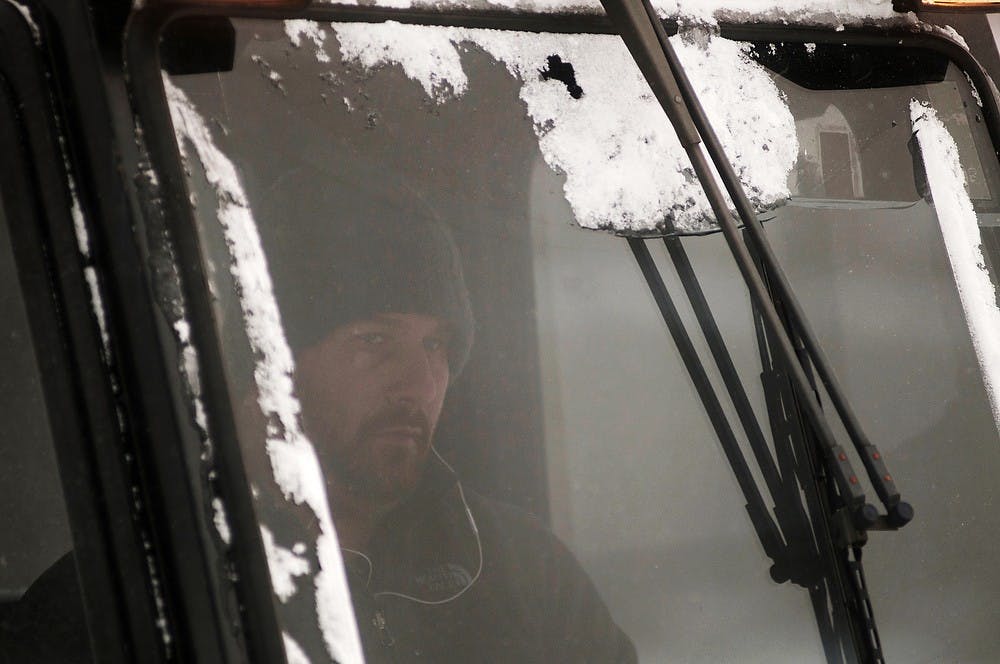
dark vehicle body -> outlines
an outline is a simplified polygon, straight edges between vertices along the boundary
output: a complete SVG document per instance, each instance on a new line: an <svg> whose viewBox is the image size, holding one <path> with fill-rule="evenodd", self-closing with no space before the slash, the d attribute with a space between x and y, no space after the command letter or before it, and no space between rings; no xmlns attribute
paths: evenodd
<svg viewBox="0 0 1000 664"><path fill-rule="evenodd" d="M618 36L619 25L594 11L319 4L0 0L0 399L0 662L234 662L329 661L335 650L313 603L276 597L273 552L261 530L281 508L304 510L302 500L265 506L257 490L272 473L253 452L241 413L265 352L248 340L231 238L214 217L229 201L275 220L321 188L307 185L330 170L312 137L321 135L356 172L408 180L453 227L476 312L476 347L445 407L442 451L474 491L535 515L570 546L645 661L990 661L999 658L1000 579L993 558L1000 536L997 398L937 221L921 152L906 104L926 93L955 135L981 236L982 273L1000 284L1000 98L991 77L1000 72L999 21L982 10L922 11L888 20L836 21L819 14L721 14L704 39L745 43L742 55L776 80L774 99L808 112L793 125L830 156L813 164L798 160L792 197L758 211L791 284L902 495L913 504L913 522L838 529L829 503L838 499L786 367L715 226L581 229L563 194L564 173L542 158L537 142L550 130L528 122L519 80L554 86L571 103L596 98L583 61L552 52L529 77L477 37L458 49L471 83L463 98L453 77L440 101L392 59L374 65L347 54L348 30L338 34L342 57L331 65L280 21L512 31L527 34ZM219 184L206 148L231 157L246 191ZM351 626L354 618L346 595L325 606ZM267 200L262 193L290 183L288 198ZM284 533L288 548L312 536L305 530ZM179 110L198 110L187 130L178 129ZM668 16L666 31L687 34L691 26ZM216 143L191 138L200 119ZM312 643L303 661L288 640ZM831 396L819 386L819 403L832 414ZM855 566L864 545L867 577ZM678 313L667 290L687 300Z"/></svg>

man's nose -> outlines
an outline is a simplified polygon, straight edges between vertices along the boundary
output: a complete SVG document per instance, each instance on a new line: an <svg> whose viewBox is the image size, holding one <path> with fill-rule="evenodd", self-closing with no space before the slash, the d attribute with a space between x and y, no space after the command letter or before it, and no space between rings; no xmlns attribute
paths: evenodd
<svg viewBox="0 0 1000 664"><path fill-rule="evenodd" d="M392 386L391 395L394 399L408 401L421 406L434 402L445 387L442 383L441 371L436 370L433 359L424 348L410 348L400 354L396 376Z"/></svg>

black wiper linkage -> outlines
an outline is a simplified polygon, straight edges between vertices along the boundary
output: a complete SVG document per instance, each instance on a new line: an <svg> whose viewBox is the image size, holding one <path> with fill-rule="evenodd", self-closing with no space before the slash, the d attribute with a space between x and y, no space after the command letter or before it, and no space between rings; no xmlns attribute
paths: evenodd
<svg viewBox="0 0 1000 664"><path fill-rule="evenodd" d="M827 469L837 485L852 525L862 536L869 529L897 529L912 520L913 510L901 497L879 451L865 435L806 319L767 240L762 226L738 178L705 114L656 14L647 0L601 0L604 7L671 122L703 188L766 329L773 339L778 356L791 373L790 377L800 403L824 453ZM837 442L826 420L811 382L792 342L793 336L800 340L865 467L869 478L885 509L884 514L866 500L861 484L844 450ZM701 147L703 141L746 229L746 236L762 266L759 271L749 247L744 241ZM790 329L785 328L767 286L774 289L790 321Z"/></svg>

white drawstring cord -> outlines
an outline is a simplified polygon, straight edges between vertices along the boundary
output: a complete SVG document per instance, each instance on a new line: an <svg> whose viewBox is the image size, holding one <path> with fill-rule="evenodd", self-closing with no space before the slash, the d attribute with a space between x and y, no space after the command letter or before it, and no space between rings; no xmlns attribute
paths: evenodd
<svg viewBox="0 0 1000 664"><path fill-rule="evenodd" d="M427 600L392 591L385 591L374 593L374 597L392 596L397 597L425 605L441 605L455 600L471 588L479 578L483 570L484 558L481 540L476 522L469 507L460 481L456 480L457 488L471 528L476 539L479 560L478 569L468 584L450 597L440 600ZM363 552L343 547L343 551L360 556L368 563L369 571L366 587L370 584L374 569L373 561ZM457 477L453 467L444 460L432 445L431 450L438 459Z"/></svg>

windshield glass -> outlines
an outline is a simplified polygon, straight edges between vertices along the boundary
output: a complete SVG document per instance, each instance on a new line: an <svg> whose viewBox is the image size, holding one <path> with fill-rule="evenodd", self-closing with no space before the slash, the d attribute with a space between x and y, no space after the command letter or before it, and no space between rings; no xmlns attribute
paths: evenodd
<svg viewBox="0 0 1000 664"><path fill-rule="evenodd" d="M798 425L775 402L780 376L762 359L753 310L721 235L682 239L775 462L771 471L751 462L748 473L763 495L763 510L753 509L624 239L580 226L627 231L704 233L713 229L690 171L666 142L671 131L648 91L628 97L639 74L616 38L598 35L530 35L408 26L235 20L236 54L231 71L184 75L166 59L165 85L189 176L248 473L254 487L287 647L318 661L350 650L351 632L331 614L352 607L368 661L634 661L633 646L640 661L852 661L849 627L798 484L803 466L785 444ZM1000 458L987 364L973 336L921 150L912 101L936 110L937 127L957 145L989 268L996 264L998 167L973 89L960 69L932 52L820 45L741 44L703 33L677 37L696 82L721 90L716 105L748 99L720 120L785 270L870 436L883 452L917 518L899 533L874 533L865 550L869 590L886 654L901 661L982 660L1000 647L992 617L1000 610L1000 581L991 570L1000 518L992 507ZM663 243L648 243L673 293L683 293ZM780 530L780 552L761 544L761 517ZM739 447L750 461L762 451L740 427ZM698 329L690 308L681 307L684 321ZM352 602L335 604L346 582Z"/></svg>

